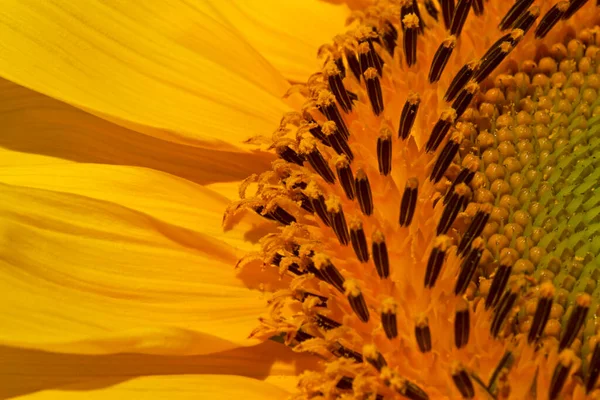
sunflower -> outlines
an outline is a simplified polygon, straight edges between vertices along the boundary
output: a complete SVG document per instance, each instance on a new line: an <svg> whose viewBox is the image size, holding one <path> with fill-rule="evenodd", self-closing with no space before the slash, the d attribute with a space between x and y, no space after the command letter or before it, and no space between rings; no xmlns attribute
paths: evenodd
<svg viewBox="0 0 600 400"><path fill-rule="evenodd" d="M283 398L312 399L583 398L595 395L600 362L596 323L600 251L597 161L600 123L600 12L593 1L382 0L349 2L342 6L309 2L263 5L220 3L182 4L180 9L110 3L68 4L14 2L2 15L3 54L1 67L10 135L4 138L3 217L6 328L2 330L5 357L15 372L56 370L61 379L41 379L34 390L48 389L30 397L139 398ZM318 66L307 54L316 35L321 41ZM239 195L226 209L223 234L218 216L224 200ZM336 25L347 16L351 7L346 29ZM257 57L250 46L260 49L265 58ZM252 174L239 185L240 174ZM24 394L19 387L7 395Z"/></svg>

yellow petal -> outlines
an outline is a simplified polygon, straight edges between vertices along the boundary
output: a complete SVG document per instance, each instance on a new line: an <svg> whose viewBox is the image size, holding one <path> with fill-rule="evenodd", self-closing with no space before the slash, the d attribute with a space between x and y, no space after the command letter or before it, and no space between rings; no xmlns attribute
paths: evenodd
<svg viewBox="0 0 600 400"><path fill-rule="evenodd" d="M141 376L201 374L237 375L266 381L289 391L293 391L297 383L297 375L307 368L315 369L317 357L294 352L286 346L270 341L254 346L234 349L209 355L191 356L164 356L133 354L127 354L94 356L51 353L35 350L26 350L0 346L0 379L3 383L0 387L0 398L7 398L60 387L65 385L93 381L101 378L128 379Z"/></svg>
<svg viewBox="0 0 600 400"><path fill-rule="evenodd" d="M164 139L213 148L239 142L255 134L272 131L286 107L280 98L288 86L283 77L214 11L209 1L189 2L181 0L143 2L110 0L28 2L20 0L6 0L0 10L0 76L32 89Z"/></svg>
<svg viewBox="0 0 600 400"><path fill-rule="evenodd" d="M290 81L305 82L309 76L318 71L322 64L317 58L317 51L324 43L329 43L334 36L344 32L345 22L350 13L349 7L342 5L332 5L319 0L254 1L240 0L232 1L223 1L215 0L214 5L227 19L248 41L255 48Z"/></svg>
<svg viewBox="0 0 600 400"><path fill-rule="evenodd" d="M2 79L0 79L0 116L2 131L0 138L0 146L17 151L15 159L8 159L5 153L0 158L0 165L29 165L32 161L24 160L25 155L20 153L32 153L52 156L79 162L128 165L150 168L176 175L201 184L245 179L250 173L262 171L269 168L272 156L264 153L240 153L229 151L212 150L179 144L166 140L159 139L115 125L74 107Z"/></svg>
<svg viewBox="0 0 600 400"><path fill-rule="evenodd" d="M172 376L141 377L123 381L108 378L100 379L84 383L69 385L55 389L18 397L15 399L26 400L126 400L132 399L139 400L155 400L159 399L180 400L196 400L200 399L221 400L241 399L248 400L281 400L288 397L289 393L274 385L258 380L239 376L227 375L176 375Z"/></svg>
<svg viewBox="0 0 600 400"><path fill-rule="evenodd" d="M168 223L148 214L106 201L73 194L0 184L0 269L1 317L0 344L30 348L93 354L121 352L143 352L167 354L204 354L255 343L246 339L264 306L262 295L247 289L232 273L232 267L237 259L235 249L204 232L205 226L201 223L195 230ZM193 198L198 204L212 204L207 194Z"/></svg>

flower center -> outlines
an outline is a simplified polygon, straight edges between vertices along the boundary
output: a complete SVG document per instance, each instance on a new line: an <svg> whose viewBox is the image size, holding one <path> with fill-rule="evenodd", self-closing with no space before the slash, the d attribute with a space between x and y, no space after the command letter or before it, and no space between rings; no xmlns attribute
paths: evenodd
<svg viewBox="0 0 600 400"><path fill-rule="evenodd" d="M600 370L597 325L600 267L600 195L596 191L600 176L600 35L598 9L590 2L575 0L552 3L518 0L513 4L475 0L401 1L399 5L383 0L357 14L351 30L323 48L324 68L298 89L308 100L300 111L286 115L270 141L279 156L271 171L246 179L240 190L241 200L232 205L225 218L247 208L281 225L261 240L262 252L246 256L239 265L262 261L265 274L279 273L281 278L255 336L281 338L296 351L306 351L323 356L323 370L305 372L300 380L298 398L388 399L399 395L416 400L432 398L580 398L594 389ZM477 31L500 25L494 42L483 45Z"/></svg>

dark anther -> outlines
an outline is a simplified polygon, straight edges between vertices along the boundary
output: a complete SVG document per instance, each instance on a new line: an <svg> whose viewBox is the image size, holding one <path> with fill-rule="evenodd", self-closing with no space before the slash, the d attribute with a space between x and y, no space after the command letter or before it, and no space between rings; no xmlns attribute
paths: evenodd
<svg viewBox="0 0 600 400"><path fill-rule="evenodd" d="M488 309L496 306L501 296L505 289L510 275L512 271L512 265L508 262L511 260L507 259L506 260L502 260L496 271L489 290L488 296L486 297L485 308Z"/></svg>
<svg viewBox="0 0 600 400"><path fill-rule="evenodd" d="M443 235L441 236L437 236L434 240L434 245L430 253L427 264L424 282L424 287L429 288L433 287L438 277L444 262L446 251L450 244L450 237Z"/></svg>
<svg viewBox="0 0 600 400"><path fill-rule="evenodd" d="M321 301L315 305L321 307L326 307L327 305L328 298L324 296L319 295L308 292L303 292L302 295L301 301L304 301L309 298L317 298Z"/></svg>
<svg viewBox="0 0 600 400"><path fill-rule="evenodd" d="M340 75L342 79L344 79L346 75L346 72L343 60L344 59L340 56L334 60L335 64L340 72Z"/></svg>
<svg viewBox="0 0 600 400"><path fill-rule="evenodd" d="M305 159L302 155L299 154L288 146L282 146L277 148L277 152L278 154L283 160L302 166Z"/></svg>
<svg viewBox="0 0 600 400"><path fill-rule="evenodd" d="M429 400L429 397L425 391L415 384L409 381L404 381L404 384L399 393L411 400Z"/></svg>
<svg viewBox="0 0 600 400"><path fill-rule="evenodd" d="M335 151L338 155L345 154L350 161L352 161L354 157L353 153L346 139L333 121L328 121L322 124L322 132L326 135L327 140L330 145Z"/></svg>
<svg viewBox="0 0 600 400"><path fill-rule="evenodd" d="M483 15L484 9L484 4L483 0L474 0L472 5L475 15L479 16Z"/></svg>
<svg viewBox="0 0 600 400"><path fill-rule="evenodd" d="M470 399L474 398L475 393L473 384L468 374L463 367L459 366L452 369L452 379L455 385L461 394L462 397L466 399Z"/></svg>
<svg viewBox="0 0 600 400"><path fill-rule="evenodd" d="M361 75L362 75L359 61L355 53L351 52L346 52L346 58L350 69L357 80L360 81Z"/></svg>
<svg viewBox="0 0 600 400"><path fill-rule="evenodd" d="M346 140L349 138L350 134L344 121L335 103L335 96L328 91L323 91L320 95L318 101L318 107L321 112L330 120L334 122L341 133Z"/></svg>
<svg viewBox="0 0 600 400"><path fill-rule="evenodd" d="M421 352L425 353L430 351L432 347L431 342L431 334L427 318L423 316L417 322L415 329L415 335L418 346Z"/></svg>
<svg viewBox="0 0 600 400"><path fill-rule="evenodd" d="M460 145L457 141L461 139L457 137L452 137L446 144L438 155L430 175L430 179L435 183L439 182L446 172L452 161L458 152Z"/></svg>
<svg viewBox="0 0 600 400"><path fill-rule="evenodd" d="M536 342L541 337L549 317L553 301L554 291L554 286L549 282L543 282L540 288L540 295L528 336L528 342L531 343Z"/></svg>
<svg viewBox="0 0 600 400"><path fill-rule="evenodd" d="M418 0L412 0L414 12L417 17L418 17L419 21L419 32L421 35L424 31L425 25L424 26L424 21L421 15L420 10L418 4Z"/></svg>
<svg viewBox="0 0 600 400"><path fill-rule="evenodd" d="M438 19L439 12L434 3L432 0L425 0L425 8L428 13L433 19L437 21Z"/></svg>
<svg viewBox="0 0 600 400"><path fill-rule="evenodd" d="M320 314L316 314L315 317L315 321L318 326L323 329L327 331L340 327L342 324L338 323L338 322L331 319Z"/></svg>
<svg viewBox="0 0 600 400"><path fill-rule="evenodd" d="M542 18L535 30L535 38L543 38L555 25L562 17L569 6L569 1L560 1L551 8Z"/></svg>
<svg viewBox="0 0 600 400"><path fill-rule="evenodd" d="M447 193L445 195L442 203L446 205L451 196L455 191L456 186L461 183L470 184L480 163L474 161L466 163L467 164L463 163L463 167L453 182Z"/></svg>
<svg viewBox="0 0 600 400"><path fill-rule="evenodd" d="M478 266L485 247L485 242L480 238L476 238L473 242L473 246L462 263L459 275L457 279L454 291L455 295L460 295L464 294L475 273Z"/></svg>
<svg viewBox="0 0 600 400"><path fill-rule="evenodd" d="M325 134L322 132L321 127L311 116L308 116L309 130L310 133L317 139L322 143L327 146L329 146L329 143L327 141Z"/></svg>
<svg viewBox="0 0 600 400"><path fill-rule="evenodd" d="M369 255L366 238L362 224L359 220L351 221L350 228L350 235L352 246L357 257L360 262L367 262L369 259Z"/></svg>
<svg viewBox="0 0 600 400"><path fill-rule="evenodd" d="M275 206L270 213L271 216L276 220L281 223L285 225L289 225L294 222L296 222L296 221L295 217L290 214L282 208L278 206Z"/></svg>
<svg viewBox="0 0 600 400"><path fill-rule="evenodd" d="M337 197L333 197L326 202L327 210L329 214L330 218L331 226L339 241L341 245L346 246L349 242L349 235L346 221L344 213L340 202Z"/></svg>
<svg viewBox="0 0 600 400"><path fill-rule="evenodd" d="M582 293L577 297L575 306L563 331L563 335L559 343L559 350L562 350L571 346L571 345L578 334L585 321L591 302L591 297L586 293Z"/></svg>
<svg viewBox="0 0 600 400"><path fill-rule="evenodd" d="M325 70L325 74L328 78L329 87L331 91L344 111L344 112L349 113L352 109L353 104L349 96L347 91L344 86L342 80L341 72L337 66L334 62L331 62L326 65Z"/></svg>
<svg viewBox="0 0 600 400"><path fill-rule="evenodd" d="M523 37L527 33L539 15L540 11L539 7L535 6L529 9L522 15L518 18L514 25L514 29L521 29L523 32Z"/></svg>
<svg viewBox="0 0 600 400"><path fill-rule="evenodd" d="M450 36L442 41L435 54L432 62L430 67L429 76L429 82L433 83L437 82L440 78L443 71L449 60L454 48L456 44L456 36Z"/></svg>
<svg viewBox="0 0 600 400"><path fill-rule="evenodd" d="M588 370L588 374L586 382L586 391L587 393L591 392L594 388L600 374L600 341L597 341L592 354Z"/></svg>
<svg viewBox="0 0 600 400"><path fill-rule="evenodd" d="M354 379L350 377L344 376L337 382L336 386L338 389L345 390L351 390L352 388Z"/></svg>
<svg viewBox="0 0 600 400"><path fill-rule="evenodd" d="M504 16L499 25L499 30L506 30L512 27L516 20L530 7L534 0L517 0L515 3Z"/></svg>
<svg viewBox="0 0 600 400"><path fill-rule="evenodd" d="M354 178L353 174L348 158L344 155L338 158L336 162L336 169L338 178L347 198L350 200L354 200Z"/></svg>
<svg viewBox="0 0 600 400"><path fill-rule="evenodd" d="M425 147L427 152L436 151L439 146L443 140L456 119L456 113L452 108L446 110L441 113L440 117L434 126Z"/></svg>
<svg viewBox="0 0 600 400"><path fill-rule="evenodd" d="M367 92L374 114L378 115L382 113L384 109L384 106L380 81L377 72L376 68L370 68L365 71L364 75Z"/></svg>
<svg viewBox="0 0 600 400"><path fill-rule="evenodd" d="M494 370L489 381L487 388L490 393L495 393L497 385L497 380L501 372L510 370L514 362L514 357L511 351L506 351Z"/></svg>
<svg viewBox="0 0 600 400"><path fill-rule="evenodd" d="M565 20L569 18L583 6L589 0L569 0L569 6L561 18Z"/></svg>
<svg viewBox="0 0 600 400"><path fill-rule="evenodd" d="M367 176L365 172L360 168L357 172L355 180L355 191L361 210L363 214L368 216L373 213L373 202L371 189L369 181Z"/></svg>
<svg viewBox="0 0 600 400"><path fill-rule="evenodd" d="M474 96L479 89L479 84L472 82L468 82L465 86L459 93L452 105L452 107L456 112L456 118L460 118L466 110Z"/></svg>
<svg viewBox="0 0 600 400"><path fill-rule="evenodd" d="M454 334L455 344L457 348L462 348L469 342L470 326L470 320L468 304L463 301L457 310L455 315L454 328Z"/></svg>
<svg viewBox="0 0 600 400"><path fill-rule="evenodd" d="M347 296L350 305L352 309L362 322L369 322L370 314L368 309L363 295L358 285L355 281L351 280L346 280L344 283L345 293Z"/></svg>
<svg viewBox="0 0 600 400"><path fill-rule="evenodd" d="M471 192L467 185L463 183L457 186L455 190L448 202L445 206L436 231L438 236L439 235L447 233L459 213L467 202Z"/></svg>
<svg viewBox="0 0 600 400"><path fill-rule="evenodd" d="M313 169L326 181L331 184L335 183L336 179L334 174L329 165L315 145L308 153L305 154L305 155Z"/></svg>
<svg viewBox="0 0 600 400"><path fill-rule="evenodd" d="M484 57L481 59L481 63L473 78L478 83L480 83L491 74L496 67L505 59L514 47L514 43L516 44L520 40L522 33L519 29L518 31L513 31L514 35L511 39L503 42L490 48Z"/></svg>
<svg viewBox="0 0 600 400"><path fill-rule="evenodd" d="M357 352L347 348L342 345L338 343L335 343L330 350L336 357L340 357L351 359L358 363L363 363L363 358L361 354Z"/></svg>
<svg viewBox="0 0 600 400"><path fill-rule="evenodd" d="M462 66L451 82L444 96L445 100L449 102L453 100L456 96L463 88L471 78L473 76L474 72L479 66L479 62L472 61Z"/></svg>
<svg viewBox="0 0 600 400"><path fill-rule="evenodd" d="M558 363L555 368L551 379L549 391L549 400L554 400L558 398L561 391L567 379L570 370L574 360L576 356L574 354L571 350L564 350L559 355L559 359Z"/></svg>
<svg viewBox="0 0 600 400"><path fill-rule="evenodd" d="M387 366L387 362L383 356L375 347L371 345L366 345L363 350L364 357L366 361L379 371L381 371L382 368Z"/></svg>
<svg viewBox="0 0 600 400"><path fill-rule="evenodd" d="M386 22L384 28L384 32L382 36L382 41L383 39L384 46L390 55L394 56L394 50L396 46L398 37L398 32L394 26L390 22Z"/></svg>
<svg viewBox="0 0 600 400"><path fill-rule="evenodd" d="M414 216L418 194L418 179L414 177L408 179L401 200L399 222L400 226L409 226L411 223Z"/></svg>
<svg viewBox="0 0 600 400"><path fill-rule="evenodd" d="M389 277L390 270L387 246L386 244L384 235L379 231L375 231L372 236L372 253L375 266L379 277L382 279Z"/></svg>
<svg viewBox="0 0 600 400"><path fill-rule="evenodd" d="M518 287L514 287L505 293L500 300L494 312L492 323L490 327L490 332L495 339L498 335L503 324L513 307L518 295Z"/></svg>
<svg viewBox="0 0 600 400"><path fill-rule="evenodd" d="M327 211L325 200L324 196L321 194L316 192L308 194L310 199L312 207L325 225L329 226L331 225L329 213Z"/></svg>
<svg viewBox="0 0 600 400"><path fill-rule="evenodd" d="M337 268L332 264L328 257L321 255L316 255L312 258L317 270L321 273L325 280L341 292L344 293L344 288L345 278L341 274Z"/></svg>
<svg viewBox="0 0 600 400"><path fill-rule="evenodd" d="M457 251L459 255L463 256L470 247L473 240L481 234L489 218L491 210L487 207L481 207L476 213L471 223L464 234L459 243Z"/></svg>
<svg viewBox="0 0 600 400"><path fill-rule="evenodd" d="M450 34L458 37L461 33L470 10L471 9L473 0L458 0L454 13L450 29Z"/></svg>
<svg viewBox="0 0 600 400"><path fill-rule="evenodd" d="M410 92L408 96L407 100L404 105L401 115L400 120L398 133L398 137L404 139L408 138L409 135L415 121L420 102L420 97L418 93Z"/></svg>
<svg viewBox="0 0 600 400"><path fill-rule="evenodd" d="M297 342L301 343L307 340L312 339L315 337L299 329L296 333L294 337L294 338Z"/></svg>
<svg viewBox="0 0 600 400"><path fill-rule="evenodd" d="M375 68L379 76L382 76L383 61L379 55L374 48L372 39L367 39L362 41L359 45L358 49L359 57L359 62L361 74L364 74L368 68Z"/></svg>
<svg viewBox="0 0 600 400"><path fill-rule="evenodd" d="M311 214L315 212L314 208L312 206L311 200L305 195L302 193L299 193L295 194L295 199L296 201L300 201L300 205L303 209Z"/></svg>
<svg viewBox="0 0 600 400"><path fill-rule="evenodd" d="M407 64L410 67L416 63L417 49L417 38L419 30L419 19L414 13L410 13L404 17L402 21L405 28L403 38L404 52Z"/></svg>
<svg viewBox="0 0 600 400"><path fill-rule="evenodd" d="M397 321L397 306L395 302L391 297L383 304L381 315L381 323L387 338L391 340L398 336Z"/></svg>
<svg viewBox="0 0 600 400"><path fill-rule="evenodd" d="M390 130L387 128L382 128L379 135L377 143L377 153L379 170L380 174L387 176L390 172L392 167L392 136Z"/></svg>
<svg viewBox="0 0 600 400"><path fill-rule="evenodd" d="M451 29L452 22L454 14L455 6L455 1L453 0L440 0L444 22L446 29L449 30Z"/></svg>

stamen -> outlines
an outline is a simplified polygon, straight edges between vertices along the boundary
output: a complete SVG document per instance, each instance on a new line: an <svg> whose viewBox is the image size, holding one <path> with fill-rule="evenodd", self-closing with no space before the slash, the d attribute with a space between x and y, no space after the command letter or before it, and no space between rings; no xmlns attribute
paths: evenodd
<svg viewBox="0 0 600 400"><path fill-rule="evenodd" d="M400 391L400 395L401 394L411 400L429 400L429 397L425 391L415 384L409 381L405 381L403 387Z"/></svg>
<svg viewBox="0 0 600 400"><path fill-rule="evenodd" d="M363 363L363 356L359 353L350 349L349 349L338 343L334 343L330 349L330 350L336 357L343 358L351 359L358 363Z"/></svg>
<svg viewBox="0 0 600 400"><path fill-rule="evenodd" d="M404 190L401 202L400 211L400 215L399 220L400 226L409 226L411 223L415 212L416 204L418 196L418 179L414 177L408 179Z"/></svg>
<svg viewBox="0 0 600 400"><path fill-rule="evenodd" d="M346 53L346 58L349 67L356 79L360 82L361 76L362 74L359 61L355 53L349 51L347 52Z"/></svg>
<svg viewBox="0 0 600 400"><path fill-rule="evenodd" d="M506 351L503 356L494 370L492 374L487 388L490 393L494 393L497 385L497 380L501 372L509 370L512 366L514 362L514 357L511 351Z"/></svg>
<svg viewBox="0 0 600 400"><path fill-rule="evenodd" d="M328 121L322 124L322 131L326 136L328 142L338 155L345 154L351 162L353 160L354 156L351 149L346 140L341 133L337 128L336 123L332 121Z"/></svg>
<svg viewBox="0 0 600 400"><path fill-rule="evenodd" d="M497 338L501 328L504 322L508 316L517 298L520 286L515 284L512 288L503 295L497 307L494 312L492 323L490 327L490 332L494 338Z"/></svg>
<svg viewBox="0 0 600 400"><path fill-rule="evenodd" d="M305 160L303 156L299 154L288 146L282 146L277 148L277 153L283 160L302 166Z"/></svg>
<svg viewBox="0 0 600 400"><path fill-rule="evenodd" d="M589 0L569 0L569 6L565 13L563 14L562 19L565 20L569 18L583 6Z"/></svg>
<svg viewBox="0 0 600 400"><path fill-rule="evenodd" d="M559 350L562 350L571 346L574 340L577 336L584 323L591 304L591 298L589 294L585 293L580 293L576 300L576 304L568 320L559 344Z"/></svg>
<svg viewBox="0 0 600 400"><path fill-rule="evenodd" d="M454 102L453 101L452 107L456 112L456 118L460 118L467 108L471 102L474 96L479 89L479 85L474 82L468 82L458 95Z"/></svg>
<svg viewBox="0 0 600 400"><path fill-rule="evenodd" d="M397 303L391 296L382 301L381 322L383 328L387 338L391 340L398 336L397 321Z"/></svg>
<svg viewBox="0 0 600 400"><path fill-rule="evenodd" d="M382 37L384 45L389 54L393 57L398 38L398 32L394 26L389 21L385 23L384 29L384 33Z"/></svg>
<svg viewBox="0 0 600 400"><path fill-rule="evenodd" d="M451 138L446 144L439 154L434 165L430 175L430 179L435 183L439 182L446 172L451 163L458 152L462 139L462 135L456 131Z"/></svg>
<svg viewBox="0 0 600 400"><path fill-rule="evenodd" d="M586 391L587 393L591 392L594 388L600 374L600 341L596 336L596 344L593 351L589 365L587 378L586 385Z"/></svg>
<svg viewBox="0 0 600 400"><path fill-rule="evenodd" d="M441 235L434 238L433 247L430 254L427 265L426 270L424 284L424 288L433 288L441 270L447 250L452 243L450 237L445 235Z"/></svg>
<svg viewBox="0 0 600 400"><path fill-rule="evenodd" d="M471 78L476 70L479 68L479 61L471 61L463 66L457 73L450 84L444 96L444 99L449 102L453 100Z"/></svg>
<svg viewBox="0 0 600 400"><path fill-rule="evenodd" d="M380 134L378 138L377 145L377 152L379 171L382 175L386 176L390 173L392 166L392 136L391 131L385 127L380 130Z"/></svg>
<svg viewBox="0 0 600 400"><path fill-rule="evenodd" d="M417 39L419 27L419 19L415 13L411 13L407 15L401 20L405 28L403 37L404 51L405 56L408 67L412 66L416 63L417 49Z"/></svg>
<svg viewBox="0 0 600 400"><path fill-rule="evenodd" d="M334 60L335 64L339 71L341 79L344 79L346 75L346 72L343 60L344 59L340 56Z"/></svg>
<svg viewBox="0 0 600 400"><path fill-rule="evenodd" d="M497 269L489 290L486 300L485 304L485 308L488 309L491 307L495 307L508 282L508 279L512 271L512 265L510 259L503 259Z"/></svg>
<svg viewBox="0 0 600 400"><path fill-rule="evenodd" d="M344 293L347 297L350 305L353 310L362 322L369 322L370 314L368 309L363 295L357 282L352 279L347 279L343 284L344 289L345 289Z"/></svg>
<svg viewBox="0 0 600 400"><path fill-rule="evenodd" d="M372 236L372 251L374 263L378 274L381 279L385 279L389 277L390 270L389 263L388 253L384 235L380 231L376 230Z"/></svg>
<svg viewBox="0 0 600 400"><path fill-rule="evenodd" d="M432 346L431 343L431 334L429 325L427 317L423 315L420 315L417 321L415 328L415 335L418 346L421 352L424 353L431 351Z"/></svg>
<svg viewBox="0 0 600 400"><path fill-rule="evenodd" d="M319 295L308 292L304 292L303 291L301 300L303 301L309 298L317 298L321 301L315 305L318 307L326 307L327 305L328 298L324 296Z"/></svg>
<svg viewBox="0 0 600 400"><path fill-rule="evenodd" d="M535 37L539 39L545 37L548 32L552 29L565 13L569 7L569 1L560 1L552 7L542 18L535 30Z"/></svg>
<svg viewBox="0 0 600 400"><path fill-rule="evenodd" d="M382 354L378 351L374 345L365 345L363 348L363 354L366 361L379 371L381 371L382 368L387 366L387 363Z"/></svg>
<svg viewBox="0 0 600 400"><path fill-rule="evenodd" d="M354 379L350 377L344 376L337 382L336 386L338 389L345 390L351 390L352 388Z"/></svg>
<svg viewBox="0 0 600 400"><path fill-rule="evenodd" d="M461 269L455 286L454 292L456 295L460 295L464 294L475 273L482 255L485 248L485 244L484 240L480 238L474 239L472 248L461 265Z"/></svg>
<svg viewBox="0 0 600 400"><path fill-rule="evenodd" d="M478 171L480 163L478 159L474 157L467 155L463 161L463 167L457 176L454 180L450 188L444 197L443 204L447 204L450 198L455 191L456 186L461 183L470 184L476 172Z"/></svg>
<svg viewBox="0 0 600 400"><path fill-rule="evenodd" d="M333 196L327 200L326 203L327 210L330 216L331 226L339 241L341 245L346 246L349 242L349 237L347 225L344 213L339 198L335 196Z"/></svg>
<svg viewBox="0 0 600 400"><path fill-rule="evenodd" d="M341 274L337 268L331 263L330 258L323 254L315 254L312 259L316 268L323 276L325 281L329 283L341 292L344 293L344 288L345 278Z"/></svg>
<svg viewBox="0 0 600 400"><path fill-rule="evenodd" d="M419 94L414 92L410 92L402 110L399 126L398 137L402 139L406 139L409 135L414 123L419 106L420 102L420 98Z"/></svg>
<svg viewBox="0 0 600 400"><path fill-rule="evenodd" d="M304 138L300 144L300 150L306 157L313 169L327 182L331 184L335 183L335 176L332 171L327 162L317 148L316 143L314 139Z"/></svg>
<svg viewBox="0 0 600 400"><path fill-rule="evenodd" d="M424 6L425 5L426 10L429 14L434 20L438 21L438 18L439 12L434 3L432 0L425 0Z"/></svg>
<svg viewBox="0 0 600 400"><path fill-rule="evenodd" d="M382 113L384 108L382 93L379 79L376 68L369 68L364 72L365 81L367 92L374 114L378 115Z"/></svg>
<svg viewBox="0 0 600 400"><path fill-rule="evenodd" d="M355 219L350 222L350 235L352 246L357 257L360 262L366 263L369 259L369 255L366 238L362 224L361 220Z"/></svg>
<svg viewBox="0 0 600 400"><path fill-rule="evenodd" d="M512 50L514 47L507 41L489 51L489 55L481 60L481 64L477 71L476 71L473 79L478 83L480 83L491 74L496 67L501 63Z"/></svg>
<svg viewBox="0 0 600 400"><path fill-rule="evenodd" d="M342 326L342 324L320 314L316 314L315 316L316 324L321 328L327 331L338 328L338 327Z"/></svg>
<svg viewBox="0 0 600 400"><path fill-rule="evenodd" d="M368 68L375 68L380 77L382 73L383 62L380 57L375 50L371 40L367 39L362 40L358 47L359 58L359 62L361 74L364 74Z"/></svg>
<svg viewBox="0 0 600 400"><path fill-rule="evenodd" d="M451 376L454 383L461 394L462 398L470 399L474 398L475 393L473 384L468 374L465 370L461 365L457 363L452 366Z"/></svg>
<svg viewBox="0 0 600 400"><path fill-rule="evenodd" d="M489 219L492 208L491 204L483 204L477 212L474 217L471 223L467 229L460 242L457 250L459 255L463 255L471 245L471 242L482 233L483 230Z"/></svg>
<svg viewBox="0 0 600 400"><path fill-rule="evenodd" d="M325 225L327 226L331 225L329 213L328 214L325 199L323 195L320 191L315 183L311 181L305 190L306 195L308 196L311 202L312 207Z"/></svg>
<svg viewBox="0 0 600 400"><path fill-rule="evenodd" d="M348 93L343 84L340 70L334 62L330 62L325 65L324 74L328 79L329 86L331 91L344 111L347 113L351 112L353 105Z"/></svg>
<svg viewBox="0 0 600 400"><path fill-rule="evenodd" d="M459 213L468 200L466 199L471 196L471 191L466 184L462 183L462 184L457 185L455 191L449 200L447 205L445 206L436 231L438 236L439 235L447 233Z"/></svg>
<svg viewBox="0 0 600 400"><path fill-rule="evenodd" d="M301 343L305 341L310 339L314 339L314 336L311 335L301 330L298 330L295 335L294 338L298 343Z"/></svg>
<svg viewBox="0 0 600 400"><path fill-rule="evenodd" d="M335 96L330 92L326 90L323 90L319 93L317 101L317 105L319 109L325 116L329 120L335 122L336 126L340 131L343 136L346 140L349 138L350 134L344 121L335 103Z"/></svg>
<svg viewBox="0 0 600 400"><path fill-rule="evenodd" d="M350 200L354 200L354 178L350 163L346 155L341 155L336 161L336 169L338 178L347 198Z"/></svg>
<svg viewBox="0 0 600 400"><path fill-rule="evenodd" d="M512 27L517 19L530 7L534 0L517 0L515 3L504 16L499 25L499 30L506 30Z"/></svg>
<svg viewBox="0 0 600 400"><path fill-rule="evenodd" d="M523 37L527 33L539 15L540 13L540 9L538 6L534 6L529 9L522 15L518 18L514 25L514 29L521 29L523 32Z"/></svg>
<svg viewBox="0 0 600 400"><path fill-rule="evenodd" d="M443 71L449 60L454 48L456 44L456 36L450 36L442 41L435 54L430 68L429 75L429 82L433 83L437 82L440 78Z"/></svg>
<svg viewBox="0 0 600 400"><path fill-rule="evenodd" d="M472 5L473 0L458 0L454 13L450 29L450 35L460 36L461 33Z"/></svg>
<svg viewBox="0 0 600 400"><path fill-rule="evenodd" d="M296 218L279 206L275 206L270 212L270 215L276 220L281 223L285 225L289 225L292 223L296 222Z"/></svg>
<svg viewBox="0 0 600 400"><path fill-rule="evenodd" d="M528 343L536 342L541 336L544 331L547 322L550 315L555 289L551 282L543 282L540 287L540 296L528 336Z"/></svg>
<svg viewBox="0 0 600 400"><path fill-rule="evenodd" d="M474 0L473 3L473 10L476 16L480 16L483 15L484 9L484 4L483 0Z"/></svg>
<svg viewBox="0 0 600 400"><path fill-rule="evenodd" d="M444 22L446 29L449 30L451 29L454 13L455 8L455 4L454 0L440 0Z"/></svg>
<svg viewBox="0 0 600 400"><path fill-rule="evenodd" d="M455 343L456 347L460 349L465 346L468 342L470 333L470 324L469 307L466 301L462 300L457 307L456 314L455 312L454 331Z"/></svg>
<svg viewBox="0 0 600 400"><path fill-rule="evenodd" d="M323 144L329 147L330 147L329 143L327 141L325 134L322 132L321 127L310 115L307 115L307 119L310 133Z"/></svg>
<svg viewBox="0 0 600 400"><path fill-rule="evenodd" d="M576 358L575 354L570 350L565 350L560 353L559 357L559 361L553 373L552 378L550 383L549 396L549 400L557 399L566 381L569 374L571 368Z"/></svg>
<svg viewBox="0 0 600 400"><path fill-rule="evenodd" d="M454 109L451 108L446 110L441 113L440 117L433 128L430 136L426 144L426 151L429 152L436 151L439 146L445 137L445 136L456 119L456 113Z"/></svg>
<svg viewBox="0 0 600 400"><path fill-rule="evenodd" d="M368 216L372 214L373 210L373 202L371 189L369 181L367 176L365 172L360 168L357 172L355 180L355 190L360 207L364 215Z"/></svg>

